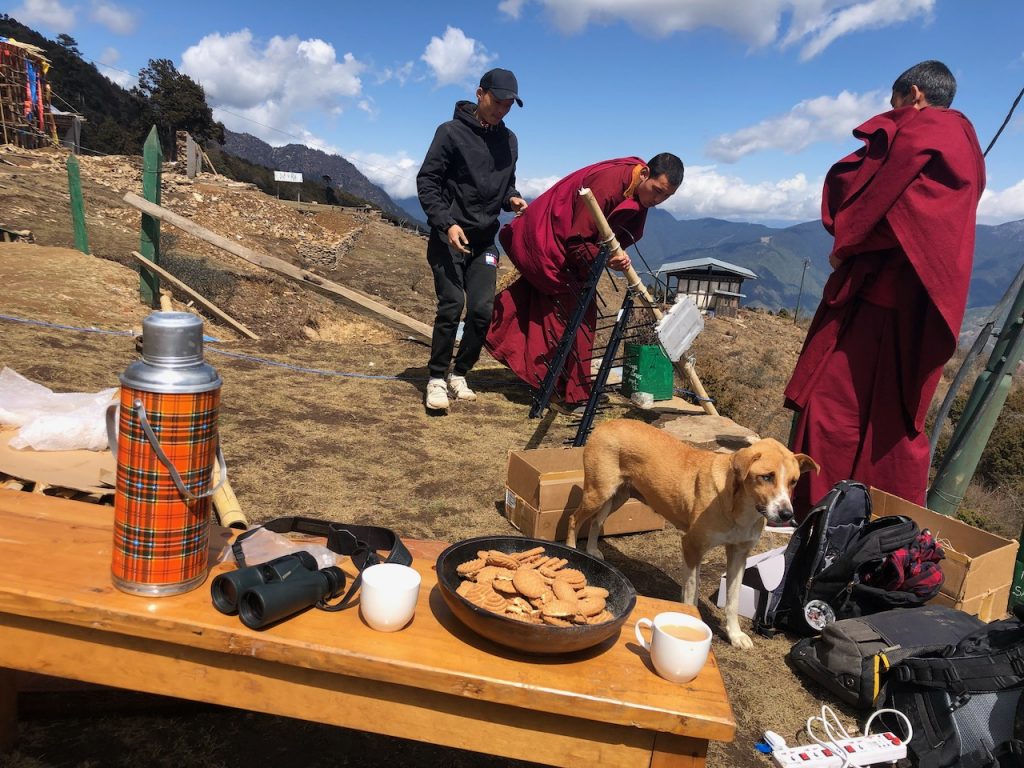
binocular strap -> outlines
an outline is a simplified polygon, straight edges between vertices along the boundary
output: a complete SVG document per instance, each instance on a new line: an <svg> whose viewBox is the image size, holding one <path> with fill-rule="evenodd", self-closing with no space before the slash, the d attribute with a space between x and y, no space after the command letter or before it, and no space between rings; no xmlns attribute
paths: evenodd
<svg viewBox="0 0 1024 768"><path fill-rule="evenodd" d="M325 537L327 548L334 552L351 558L359 572L342 598L336 604L321 600L316 604L317 608L330 612L339 611L348 606L361 585L362 571L369 566L382 563L412 564L413 558L397 533L386 527L332 522L297 516L276 518L260 526L269 531L282 534L293 533ZM232 552L239 567L247 567L241 543L259 528L255 528L238 535L232 545ZM388 550L388 556L382 560L378 554L378 550Z"/></svg>

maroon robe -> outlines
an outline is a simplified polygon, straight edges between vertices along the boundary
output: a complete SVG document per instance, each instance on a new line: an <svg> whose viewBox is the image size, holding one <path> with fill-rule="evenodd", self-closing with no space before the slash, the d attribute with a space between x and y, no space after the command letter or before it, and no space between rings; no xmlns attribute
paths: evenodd
<svg viewBox="0 0 1024 768"><path fill-rule="evenodd" d="M632 157L602 162L577 171L556 183L529 205L525 212L503 227L499 234L500 243L522 277L496 296L492 319L485 344L490 353L532 387L538 387L546 374L549 361L579 300L578 292L599 249L596 225L579 195L579 189L589 187L623 248L641 238L647 213L633 195L639 167L646 167L641 159ZM590 392L590 364L597 310L591 303L555 391L567 404L586 401Z"/></svg>
<svg viewBox="0 0 1024 768"><path fill-rule="evenodd" d="M826 178L822 203L822 222L835 237L832 255L841 262L828 281L785 395L788 407L798 411L791 447L809 455L821 465L821 473L803 475L794 500L798 520L840 479L853 479L923 505L930 458L924 420L945 363L955 351L967 298L974 246L976 210L985 182L984 160L972 125L960 112L945 109L904 107L874 117L853 132L866 146L835 164Z"/></svg>

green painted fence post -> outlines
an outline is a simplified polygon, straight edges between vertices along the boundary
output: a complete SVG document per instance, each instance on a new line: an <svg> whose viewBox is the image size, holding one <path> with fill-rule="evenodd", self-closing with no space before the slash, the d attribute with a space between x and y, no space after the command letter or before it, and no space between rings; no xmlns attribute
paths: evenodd
<svg viewBox="0 0 1024 768"><path fill-rule="evenodd" d="M75 248L86 254L90 254L85 220L84 203L81 187L79 162L75 156L70 155L66 164L67 170Z"/></svg>
<svg viewBox="0 0 1024 768"><path fill-rule="evenodd" d="M1013 375L1024 354L1024 286L1022 286L1007 316L985 370L977 379L968 401L968 406L962 414L927 495L926 505L934 511L948 515L955 515L990 437L995 424L1009 393Z"/></svg>
<svg viewBox="0 0 1024 768"><path fill-rule="evenodd" d="M162 152L156 127L153 126L144 144L143 160L142 197L155 205L160 205ZM155 264L159 264L159 251L160 227L158 219L143 213L141 219L140 254ZM159 308L159 276L147 269L140 269L140 297L142 302L153 308Z"/></svg>

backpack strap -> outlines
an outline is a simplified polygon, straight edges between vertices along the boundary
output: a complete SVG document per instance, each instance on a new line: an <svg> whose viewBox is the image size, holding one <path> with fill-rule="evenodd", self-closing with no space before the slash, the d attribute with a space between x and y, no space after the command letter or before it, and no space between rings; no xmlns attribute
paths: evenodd
<svg viewBox="0 0 1024 768"><path fill-rule="evenodd" d="M954 701L954 709L969 698L968 692L990 692L1003 690L1024 684L1024 651L1018 646L992 655L949 657L907 657L890 672L898 681L912 683L922 687L948 690L958 695Z"/></svg>

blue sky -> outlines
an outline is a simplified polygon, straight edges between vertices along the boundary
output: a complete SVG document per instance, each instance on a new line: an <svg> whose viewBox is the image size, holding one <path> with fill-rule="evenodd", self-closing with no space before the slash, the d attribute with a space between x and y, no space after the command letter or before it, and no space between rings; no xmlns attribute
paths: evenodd
<svg viewBox="0 0 1024 768"><path fill-rule="evenodd" d="M777 223L805 221L819 216L821 182L829 166L857 146L849 132L866 118L886 108L892 81L911 64L934 57L947 63L960 83L954 105L971 119L985 148L1024 84L1024 3L1019 0L484 0L303 3L237 1L160 3L98 0L16 0L8 14L53 39L63 31L76 39L83 54L114 80L128 86L150 58L166 58L203 85L216 116L231 130L251 133L275 145L301 143L345 156L396 198L415 195L415 175L438 123L450 118L456 99L472 98L481 73L495 65L512 69L518 77L524 109L514 108L505 122L520 136L519 187L530 198L574 169L608 158L671 151L681 156L688 167L682 190L663 207L681 219L704 216ZM992 224L1024 218L1024 104L988 156L989 184L979 209L979 221Z"/></svg>

